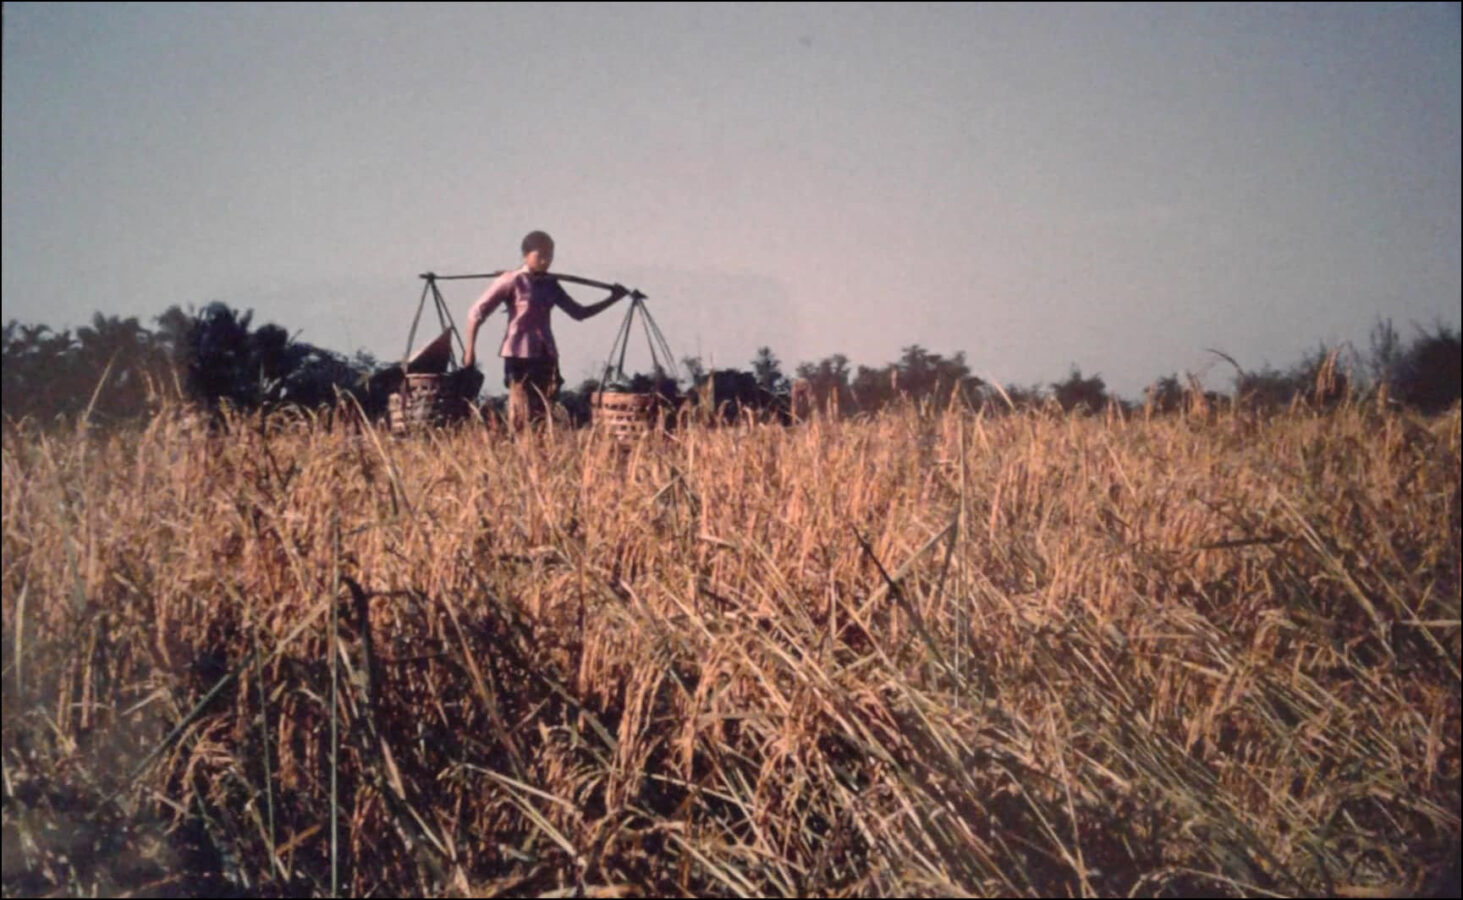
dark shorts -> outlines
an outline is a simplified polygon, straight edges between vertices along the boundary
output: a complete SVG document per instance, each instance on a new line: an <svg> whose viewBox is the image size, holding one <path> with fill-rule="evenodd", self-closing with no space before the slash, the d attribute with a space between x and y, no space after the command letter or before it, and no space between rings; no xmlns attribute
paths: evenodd
<svg viewBox="0 0 1463 900"><path fill-rule="evenodd" d="M556 358L519 358L509 357L504 359L504 385L510 389L516 384L523 383L531 392L536 390L551 399L556 396L563 381L559 371Z"/></svg>

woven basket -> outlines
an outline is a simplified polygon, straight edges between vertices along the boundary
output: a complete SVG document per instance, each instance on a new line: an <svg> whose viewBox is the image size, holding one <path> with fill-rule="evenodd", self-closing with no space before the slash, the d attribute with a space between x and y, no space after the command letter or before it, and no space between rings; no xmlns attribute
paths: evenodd
<svg viewBox="0 0 1463 900"><path fill-rule="evenodd" d="M401 390L388 397L388 413L391 431L401 433L422 428L442 426L465 418L471 410L470 401L458 392L448 389L444 375L424 373L409 373L405 377Z"/></svg>
<svg viewBox="0 0 1463 900"><path fill-rule="evenodd" d="M607 391L591 393L592 423L604 427L619 440L630 441L656 428L661 419L661 411L666 403L658 394L649 393L612 392Z"/></svg>

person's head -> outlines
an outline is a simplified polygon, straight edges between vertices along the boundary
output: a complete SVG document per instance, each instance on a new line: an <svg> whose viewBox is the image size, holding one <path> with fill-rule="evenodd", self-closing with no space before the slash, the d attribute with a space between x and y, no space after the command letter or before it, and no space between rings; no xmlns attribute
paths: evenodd
<svg viewBox="0 0 1463 900"><path fill-rule="evenodd" d="M554 243L552 239L545 231L533 231L524 237L522 244L524 263L530 271L536 274L541 274L547 271L552 263L554 252Z"/></svg>

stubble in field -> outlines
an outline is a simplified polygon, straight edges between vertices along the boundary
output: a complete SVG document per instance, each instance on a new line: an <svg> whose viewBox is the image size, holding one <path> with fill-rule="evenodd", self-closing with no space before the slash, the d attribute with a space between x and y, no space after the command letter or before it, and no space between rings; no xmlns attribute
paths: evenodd
<svg viewBox="0 0 1463 900"><path fill-rule="evenodd" d="M475 427L405 439L294 422L235 419L222 431L163 415L143 431L73 435L9 427L3 451L4 891L261 893L910 894L1334 893L1425 889L1456 860L1459 829L1459 411L1432 420L1352 405L1265 419L1229 413L1138 419L902 411L865 420L680 432L624 449L592 429L502 438Z"/></svg>

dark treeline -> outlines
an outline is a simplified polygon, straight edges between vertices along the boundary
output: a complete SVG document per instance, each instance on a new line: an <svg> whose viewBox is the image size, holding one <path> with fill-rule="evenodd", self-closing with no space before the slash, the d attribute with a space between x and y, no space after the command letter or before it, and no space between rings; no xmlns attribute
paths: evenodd
<svg viewBox="0 0 1463 900"><path fill-rule="evenodd" d="M215 302L197 310L167 309L149 330L136 319L94 315L91 324L72 331L8 321L3 334L3 414L7 419L68 420L86 412L91 423L141 418L170 400L184 400L215 411L225 405L242 410L330 407L348 394L372 417L383 414L390 369L362 351L347 356L298 341L277 324L252 325L252 315ZM684 377L674 390L703 392L744 407L787 410L795 404L845 415L875 412L891 404L912 402L942 407L957 403L973 408L1049 407L1071 412L1143 408L1160 413L1178 411L1198 398L1210 402L1228 398L1249 408L1281 409L1299 402L1321 407L1360 391L1384 390L1391 402L1427 413L1443 412L1460 398L1460 340L1457 331L1439 324L1405 340L1388 320L1374 327L1367 352L1320 348L1288 368L1247 371L1225 353L1212 351L1235 369L1231 394L1207 393L1191 375L1174 373L1155 379L1136 402L1112 395L1100 375L1085 375L1074 365L1062 380L1032 385L991 385L971 373L963 351L946 356L917 345L904 347L898 359L881 367L855 366L842 354L796 365L790 375L770 347L760 348L747 370L708 370L697 357L682 359ZM588 395L599 386L592 379L560 395L574 421L588 421ZM640 375L641 389L655 381Z"/></svg>
<svg viewBox="0 0 1463 900"><path fill-rule="evenodd" d="M363 352L350 358L294 339L285 329L272 323L252 328L252 312L241 313L221 303L212 303L199 310L185 312L175 305L156 318L157 329L146 329L135 316L124 319L96 313L89 326L57 332L46 326L6 322L3 337L3 412L6 418L65 419L86 412L91 423L124 420L145 416L169 400L185 400L216 411L225 404L241 410L268 409L291 405L308 408L332 406L341 390L370 402L369 375L378 368L375 360Z"/></svg>

